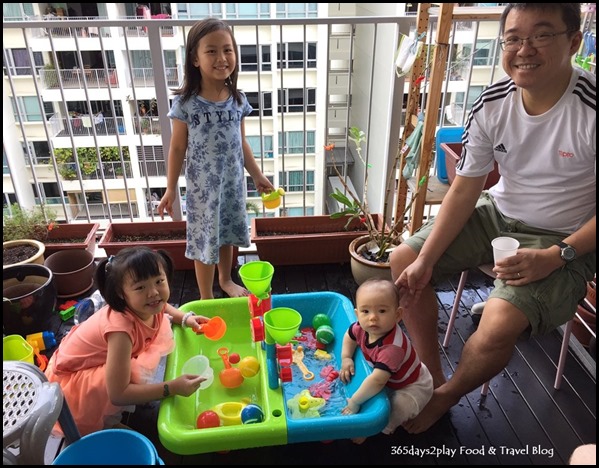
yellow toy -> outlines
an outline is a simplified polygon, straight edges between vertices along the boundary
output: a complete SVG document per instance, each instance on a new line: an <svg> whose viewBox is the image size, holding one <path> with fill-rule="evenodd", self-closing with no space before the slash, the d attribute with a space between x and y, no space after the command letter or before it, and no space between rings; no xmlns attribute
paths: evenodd
<svg viewBox="0 0 599 468"><path fill-rule="evenodd" d="M314 374L307 368L303 362L304 357L304 353L302 345L298 345L296 349L293 350L292 355L292 360L299 368L302 373L304 380L310 380L314 379Z"/></svg>
<svg viewBox="0 0 599 468"><path fill-rule="evenodd" d="M281 201L281 197L285 195L285 192L283 188L280 187L276 190L272 191L269 193L262 193L261 198L265 208L270 209L276 209L280 205Z"/></svg>
<svg viewBox="0 0 599 468"><path fill-rule="evenodd" d="M313 418L320 417L319 410L324 406L326 402L324 398L313 397L307 389L295 395L294 397L287 401L287 406L291 413L291 417L295 419L306 418Z"/></svg>

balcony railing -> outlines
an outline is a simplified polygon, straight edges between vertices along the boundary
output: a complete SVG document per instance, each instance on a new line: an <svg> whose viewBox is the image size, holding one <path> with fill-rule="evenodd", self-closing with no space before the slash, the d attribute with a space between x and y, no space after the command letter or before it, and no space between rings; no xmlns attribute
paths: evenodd
<svg viewBox="0 0 599 468"><path fill-rule="evenodd" d="M42 52L45 63L53 63L55 68L40 68L38 81L30 75L29 92L23 93L23 81L16 86L15 66L5 67L5 95L14 100L16 124L23 130L5 136L5 149L24 147L27 172L19 169L24 157L17 150L6 153L10 174L4 177L5 204L17 201L15 187L32 184L42 200L54 197L61 198L65 219L97 219L100 213L110 219L124 215L145 220L156 217L145 205L153 192L162 193L166 186L166 157L171 140L170 121L166 115L170 107L171 91L182 83L183 41L195 20L144 19L109 19L55 21L13 21L4 24L4 49L11 48L9 38L25 40L33 63L33 52ZM296 190L286 197L277 215L303 212L326 213L328 172L324 146L333 141L342 156L335 160L342 165L359 193L363 188L364 168L349 161L347 129L356 125L368 134L363 152L372 168L369 185L369 203L374 210L383 203L384 174L395 157L405 118L405 98L411 86L404 77L396 77L394 63L400 35L408 35L417 26L415 16L363 17L227 20L233 27L241 51L239 87L246 92L256 113L246 119L246 136L259 143L253 146L259 165L275 186L292 186ZM455 20L451 39L452 61L448 64L438 125L449 125L445 108L462 103L467 110L477 92L496 79L500 73L497 20L500 9L486 9L483 19L477 20L475 14ZM131 157L121 181L110 170L64 182L51 156L55 149L98 146L128 147ZM301 53L302 68L280 67L278 51ZM55 59L65 51L72 51L81 67L62 69ZM491 47L482 66L476 65L477 43L484 39ZM73 101L90 108L86 116L65 116ZM139 115L140 103L156 99L156 115ZM437 18L431 15L426 41L433 45ZM37 174L40 166L31 162L49 158L53 171ZM177 57L177 67L163 67L165 52ZM106 65L109 52L117 66L92 65L89 53ZM39 120L28 118L35 100L42 110ZM151 66L141 66L136 50L149 55ZM292 94L298 89L315 89L315 101L311 102L307 94ZM426 93L429 67L423 69L420 90ZM96 125L93 118L100 106L108 116ZM249 201L261 203L249 186ZM46 153L39 149L39 142L48 142ZM316 57L307 55L316 43ZM284 65L297 56L283 56ZM113 204L117 190L121 199ZM99 202L84 202L101 196ZM184 177L179 179L184 193ZM19 72L18 80L28 79ZM268 150L262 143L269 138Z"/></svg>

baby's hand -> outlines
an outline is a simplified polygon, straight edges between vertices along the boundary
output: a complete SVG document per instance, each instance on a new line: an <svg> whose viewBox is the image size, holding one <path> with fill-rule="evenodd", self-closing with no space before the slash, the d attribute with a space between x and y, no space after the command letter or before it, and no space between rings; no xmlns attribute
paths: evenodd
<svg viewBox="0 0 599 468"><path fill-rule="evenodd" d="M347 400L347 406L342 410L342 414L345 415L356 414L358 413L360 409L360 405L353 403L349 397Z"/></svg>
<svg viewBox="0 0 599 468"><path fill-rule="evenodd" d="M196 375L189 374L185 374L173 380L171 387L173 387L173 393L177 395L185 396L189 396L198 390L202 382L203 382L207 379L205 377Z"/></svg>
<svg viewBox="0 0 599 468"><path fill-rule="evenodd" d="M355 372L354 362L352 358L344 358L342 362L341 371L340 369L339 376L343 383L348 383L351 379Z"/></svg>

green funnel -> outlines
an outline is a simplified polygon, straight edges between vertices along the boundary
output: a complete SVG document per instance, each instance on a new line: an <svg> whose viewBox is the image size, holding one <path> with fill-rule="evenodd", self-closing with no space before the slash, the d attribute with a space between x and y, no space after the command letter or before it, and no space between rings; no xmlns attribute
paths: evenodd
<svg viewBox="0 0 599 468"><path fill-rule="evenodd" d="M264 322L266 333L266 344L272 344L275 342L280 345L285 345L293 338L298 331L302 320L300 313L294 309L282 307L272 309L264 314Z"/></svg>
<svg viewBox="0 0 599 468"><path fill-rule="evenodd" d="M252 261L241 266L239 270L239 275L245 287L254 295L260 299L267 299L271 288L271 282L274 272L274 268L271 263L264 261Z"/></svg>

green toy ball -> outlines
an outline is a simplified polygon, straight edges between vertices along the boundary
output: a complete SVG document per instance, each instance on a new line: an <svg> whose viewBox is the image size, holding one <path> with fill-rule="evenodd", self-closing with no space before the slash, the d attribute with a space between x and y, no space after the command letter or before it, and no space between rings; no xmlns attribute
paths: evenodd
<svg viewBox="0 0 599 468"><path fill-rule="evenodd" d="M333 342L334 338L334 332L331 326L326 325L322 325L317 329L315 334L317 341L323 344L327 345Z"/></svg>
<svg viewBox="0 0 599 468"><path fill-rule="evenodd" d="M318 330L321 326L326 325L330 327L331 326L331 322L329 318L326 314L322 313L319 313L314 316L312 321L312 325L315 330Z"/></svg>

